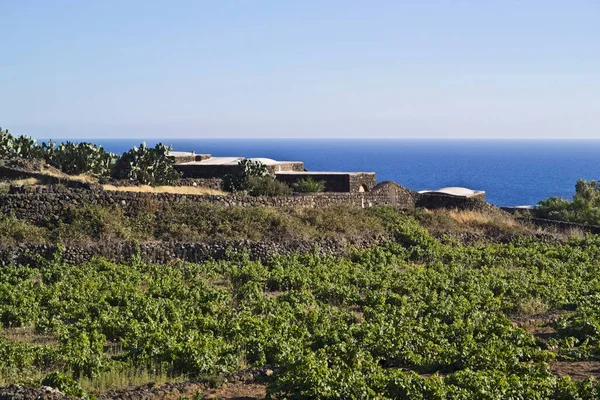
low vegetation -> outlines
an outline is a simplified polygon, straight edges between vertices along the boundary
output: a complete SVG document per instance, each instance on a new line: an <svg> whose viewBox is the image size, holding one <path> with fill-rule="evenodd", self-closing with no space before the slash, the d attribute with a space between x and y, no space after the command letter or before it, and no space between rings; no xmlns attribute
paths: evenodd
<svg viewBox="0 0 600 400"><path fill-rule="evenodd" d="M11 160L15 159L32 160L42 160L66 174L71 175L87 175L95 177L104 177L111 176L117 179L125 179L149 185L171 185L181 176L173 167L174 161L167 155L171 148L158 143L154 148L148 148L145 143L133 148L119 156L105 151L103 147L87 142L74 143L69 141L57 145L53 142L38 144L36 140L24 135L14 136L5 129L0 131L0 159Z"/></svg>
<svg viewBox="0 0 600 400"><path fill-rule="evenodd" d="M167 155L171 148L162 144L158 144L153 148L148 148L144 142L139 147L135 147L124 153L116 162L112 176L118 179L126 179L138 182L142 184L157 185L170 185L176 182L180 177L180 173L173 168L174 161Z"/></svg>
<svg viewBox="0 0 600 400"><path fill-rule="evenodd" d="M130 240L134 241L173 240L188 242L196 241L235 240L273 241L282 242L296 240L335 238L362 239L385 234L386 229L381 219L369 212L349 207L333 206L316 209L288 209L257 207L244 208L215 205L207 203L181 203L166 207L159 207L151 201L134 215L127 215L121 206L105 207L92 205L71 209L62 215L50 215L48 219L40 222L40 226L8 216L0 217L0 243L18 243L23 240L39 243L48 242L60 242L66 244Z"/></svg>
<svg viewBox="0 0 600 400"><path fill-rule="evenodd" d="M230 174L226 174L223 178L223 189L229 192L244 192L253 196L282 196L291 194L292 190L287 184L277 181L274 176L269 171L267 166L257 161L249 160L240 160L234 171Z"/></svg>
<svg viewBox="0 0 600 400"><path fill-rule="evenodd" d="M314 193L323 192L325 188L325 181L317 181L309 177L307 178L303 178L298 180L294 186L294 188L297 192L304 193Z"/></svg>
<svg viewBox="0 0 600 400"><path fill-rule="evenodd" d="M600 182L596 181L586 181L580 179L575 186L576 192L571 201L556 197L552 197L540 202L533 212L535 217L594 225L600 225Z"/></svg>
<svg viewBox="0 0 600 400"><path fill-rule="evenodd" d="M122 265L99 259L76 267L63 264L59 253L49 260L39 259L30 265L0 269L0 375L4 384L19 382L49 382L78 394L142 379L153 380L152 370L169 379L219 374L244 368L269 366L275 373L264 378L271 398L304 399L376 398L479 399L524 398L597 399L600 387L593 379L578 381L552 374L550 365L571 360L600 361L600 272L600 239L596 235L561 243L519 236L508 243L483 243L469 244L437 239L413 217L389 208L375 208L361 214L384 227L394 239L388 244L342 257L310 255L277 256L264 263L251 261L244 256L198 264L148 265L136 259ZM549 324L551 336L541 337L512 321L529 320L538 312L557 312L558 318ZM313 229L340 222L340 209L323 214L308 214ZM238 210L227 219L245 218L269 221L268 210L259 217ZM477 215L450 215L458 223L482 223ZM94 215L85 215L93 227Z"/></svg>

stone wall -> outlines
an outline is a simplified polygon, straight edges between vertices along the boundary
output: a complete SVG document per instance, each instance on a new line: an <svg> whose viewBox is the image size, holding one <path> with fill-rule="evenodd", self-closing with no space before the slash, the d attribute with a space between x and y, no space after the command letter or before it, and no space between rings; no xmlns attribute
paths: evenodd
<svg viewBox="0 0 600 400"><path fill-rule="evenodd" d="M307 208L324 207L332 205L345 205L354 207L365 208L377 205L387 205L403 208L421 207L430 208L448 208L485 210L496 208L479 198L469 198L435 195L424 196L403 187L393 182L383 182L373 188L370 192L360 193L331 193L299 194L277 197L234 195L202 195L109 191L59 186L37 187L32 191L23 189L0 195L0 213L34 221L43 221L53 215L61 215L74 207L83 207L87 205L114 206L123 207L126 213L135 214L140 209L146 209L151 205L155 207L179 203L202 202L225 206L258 207L292 207Z"/></svg>
<svg viewBox="0 0 600 400"><path fill-rule="evenodd" d="M349 192L367 192L372 190L377 184L376 179L376 173L354 173L349 175Z"/></svg>
<svg viewBox="0 0 600 400"><path fill-rule="evenodd" d="M548 228L553 228L559 231L566 231L576 229L594 234L600 234L600 226L596 225L589 225L578 223L562 221L546 219L538 218L524 218L524 220L532 223L537 226Z"/></svg>
<svg viewBox="0 0 600 400"><path fill-rule="evenodd" d="M392 181L384 181L373 187L369 193L369 196L377 196L380 200L384 204L401 208L410 208L414 207L417 201L419 194L400 185Z"/></svg>
<svg viewBox="0 0 600 400"><path fill-rule="evenodd" d="M465 210L470 209L484 209L491 205L485 201L485 193L478 194L470 197L466 197L447 195L439 193L419 193L415 206L429 209L446 208L453 208Z"/></svg>
<svg viewBox="0 0 600 400"><path fill-rule="evenodd" d="M306 171L305 167L303 162L280 162L279 164L275 165L269 165L268 167L270 172L273 173L284 171L291 171L302 172Z"/></svg>
<svg viewBox="0 0 600 400"><path fill-rule="evenodd" d="M388 193L379 192L359 193L332 193L300 194L289 196L276 197L233 195L194 195L159 193L127 192L79 189L51 186L47 188L37 188L33 191L9 194L0 194L0 212L7 215L13 214L18 218L38 221L43 220L54 214L63 214L69 209L75 207L82 207L89 204L94 205L108 206L117 205L124 208L127 213L135 213L138 208L147 208L149 203L157 205L187 202L204 202L226 206L234 206L249 207L253 206L266 207L322 207L330 205L346 205L358 207L366 207L390 204L390 198ZM401 207L410 207L414 200L410 197L403 197L400 193L395 205Z"/></svg>
<svg viewBox="0 0 600 400"><path fill-rule="evenodd" d="M234 257L246 253L251 260L259 260L264 261L276 255L280 255L300 253L304 254L316 251L320 254L346 255L354 248L359 249L372 247L382 243L386 239L381 237L355 242L349 242L342 240L299 241L282 243L274 242L257 242L247 241L202 243L154 242L137 244L132 242L98 243L65 246L62 253L62 259L68 264L78 264L89 261L95 257L103 257L116 262L127 261L139 255L142 261L150 263L165 264L179 261L192 262L196 263L212 259L221 259ZM0 266L6 266L14 264L35 264L36 254L46 258L57 252L58 247L54 244L23 244L11 246L4 246L0 244Z"/></svg>

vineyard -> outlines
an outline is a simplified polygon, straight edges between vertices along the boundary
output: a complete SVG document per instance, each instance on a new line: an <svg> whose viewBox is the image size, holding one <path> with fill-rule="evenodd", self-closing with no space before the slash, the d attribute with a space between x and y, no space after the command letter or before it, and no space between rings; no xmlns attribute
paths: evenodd
<svg viewBox="0 0 600 400"><path fill-rule="evenodd" d="M600 397L600 385L594 380L592 371L586 379L573 379L562 372L566 366L586 363L600 367L600 238L595 236L561 239L540 235L521 235L508 240L464 242L424 227L424 219L383 208L370 211L382 221L394 240L370 250L357 250L345 257L310 254L274 257L263 263L239 255L200 264L147 265L135 257L121 265L100 259L79 266L64 265L59 251L52 259L38 259L31 265L0 268L0 385L16 384L57 386L63 393L90 398L141 379L161 382L220 376L242 370L261 369L269 371L260 381L271 399L403 399L595 399Z"/></svg>

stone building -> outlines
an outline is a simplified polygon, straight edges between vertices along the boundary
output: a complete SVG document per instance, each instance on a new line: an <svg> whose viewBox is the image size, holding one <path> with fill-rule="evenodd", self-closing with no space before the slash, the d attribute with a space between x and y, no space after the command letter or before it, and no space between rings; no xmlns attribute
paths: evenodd
<svg viewBox="0 0 600 400"><path fill-rule="evenodd" d="M317 181L324 181L326 192L344 192L357 193L370 191L376 184L376 174L372 172L337 172L307 171L302 161L279 161L268 158L248 158L266 165L270 172L275 175L276 179L291 185L304 178L311 178ZM209 154L197 154L193 152L172 152L168 154L175 161L174 168L182 173L183 178L206 179L217 179L234 172L237 165L245 157L214 157Z"/></svg>

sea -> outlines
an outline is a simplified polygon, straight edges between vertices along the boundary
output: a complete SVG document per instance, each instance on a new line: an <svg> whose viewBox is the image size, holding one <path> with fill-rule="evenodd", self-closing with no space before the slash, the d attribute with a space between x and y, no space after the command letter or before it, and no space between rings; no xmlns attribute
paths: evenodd
<svg viewBox="0 0 600 400"><path fill-rule="evenodd" d="M600 179L600 140L479 140L353 139L173 139L146 139L147 146L161 143L173 146L173 150L206 153L218 156L263 157L286 161L304 161L306 169L315 171L376 172L378 182L391 180L413 190L430 190L454 186L486 191L488 202L501 206L534 205L546 198L556 196L568 199L572 198L576 181L580 178L588 180ZM104 146L107 151L121 153L140 143L141 139L85 139Z"/></svg>

